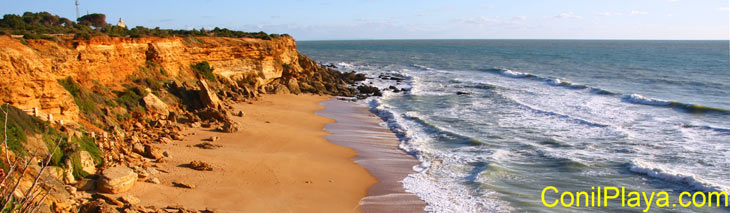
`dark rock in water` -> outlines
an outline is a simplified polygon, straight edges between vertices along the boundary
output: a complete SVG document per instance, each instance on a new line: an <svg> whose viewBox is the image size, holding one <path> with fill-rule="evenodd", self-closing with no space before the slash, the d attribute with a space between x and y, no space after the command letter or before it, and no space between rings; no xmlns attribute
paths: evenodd
<svg viewBox="0 0 730 213"><path fill-rule="evenodd" d="M360 85L362 86L358 86L357 89L361 94L364 94L376 96L382 96L382 92L377 87L365 85Z"/></svg>
<svg viewBox="0 0 730 213"><path fill-rule="evenodd" d="M458 95L469 95L472 93L467 92L459 91L455 93Z"/></svg>
<svg viewBox="0 0 730 213"><path fill-rule="evenodd" d="M390 88L393 92L398 93L401 91L401 90L394 86L389 86L389 90Z"/></svg>

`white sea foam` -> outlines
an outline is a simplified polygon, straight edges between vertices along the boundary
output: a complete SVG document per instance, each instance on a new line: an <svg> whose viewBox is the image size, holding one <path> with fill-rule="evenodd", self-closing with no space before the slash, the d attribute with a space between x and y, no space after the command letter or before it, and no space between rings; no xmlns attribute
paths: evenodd
<svg viewBox="0 0 730 213"><path fill-rule="evenodd" d="M701 178L694 174L685 172L676 171L658 163L654 163L640 159L633 159L630 164L629 170L633 172L641 174L667 181L686 185L690 187L694 190L709 192L714 191L726 191L730 190L727 186L722 185L710 182Z"/></svg>
<svg viewBox="0 0 730 213"><path fill-rule="evenodd" d="M628 102L640 104L650 105L659 106L668 106L672 104L672 102L664 100L646 97L643 96L638 94L631 94L627 95L623 95L622 99Z"/></svg>
<svg viewBox="0 0 730 213"><path fill-rule="evenodd" d="M505 69L506 70L502 70L502 74L509 77L518 78L522 78L528 76L528 73L519 72Z"/></svg>

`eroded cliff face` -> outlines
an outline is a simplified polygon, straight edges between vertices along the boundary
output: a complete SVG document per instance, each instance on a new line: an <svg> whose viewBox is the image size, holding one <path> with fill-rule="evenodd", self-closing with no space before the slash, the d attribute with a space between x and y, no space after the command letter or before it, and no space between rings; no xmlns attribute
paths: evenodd
<svg viewBox="0 0 730 213"><path fill-rule="evenodd" d="M100 84L112 89L120 89L129 76L145 70L145 66L152 62L162 67L169 76L176 78L189 78L196 76L191 69L191 64L206 61L214 68L214 73L233 83L247 81L253 76L256 84L252 90L262 90L268 84L281 77L285 70L290 75L297 75L304 72L310 72L301 67L299 62L305 62L308 70L318 68L315 63L297 53L295 41L289 37L272 40L265 40L242 38L200 37L196 38L110 38L106 37L94 38L88 41L75 41L59 42L43 40L26 40L25 42L5 36L0 36L0 102L5 102L22 109L29 109L37 107L43 112L53 114L54 119L74 122L79 120L79 109L71 95L57 81L70 76L85 85Z"/></svg>

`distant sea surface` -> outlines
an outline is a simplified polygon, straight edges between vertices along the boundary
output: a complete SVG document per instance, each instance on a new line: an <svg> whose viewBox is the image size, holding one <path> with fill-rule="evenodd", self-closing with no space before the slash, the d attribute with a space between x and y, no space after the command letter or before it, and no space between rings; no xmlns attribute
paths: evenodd
<svg viewBox="0 0 730 213"><path fill-rule="evenodd" d="M639 211L645 208L622 207L620 202L614 201L601 208L571 207L544 208L539 196L545 186L554 186L561 191L594 191L591 187L615 186L641 192L665 191L670 194L670 203L676 203L680 192L687 191L730 191L730 50L728 41L625 41L581 40L391 40L385 41L316 41L298 42L299 51L317 61L335 64L339 70L366 73L371 79L366 82L382 89L391 86L408 91L396 92L387 89L382 97L364 100L401 139L401 148L415 156L422 163L403 181L406 189L418 195L428 203L427 210L441 212L478 212L511 211L526 212ZM728 212L727 208L696 207L692 208L671 207L659 208L654 203L652 211ZM549 192L548 201L556 200L558 196Z"/></svg>

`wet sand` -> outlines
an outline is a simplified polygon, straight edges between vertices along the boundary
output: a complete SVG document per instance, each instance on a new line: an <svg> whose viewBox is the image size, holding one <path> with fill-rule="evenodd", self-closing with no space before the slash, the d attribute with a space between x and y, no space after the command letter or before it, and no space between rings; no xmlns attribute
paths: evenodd
<svg viewBox="0 0 730 213"><path fill-rule="evenodd" d="M326 108L316 113L324 116L335 119L337 123L330 123L325 126L325 130L334 134L325 136L332 143L352 148L358 152L354 160L368 170L379 182L368 189L367 197L362 198L360 209L364 212L423 212L425 204L420 198L413 194L405 192L401 182L408 174L413 172L412 167L418 164L417 160L397 148L399 141L393 132L386 127L379 125L383 121L368 111L367 107L350 102L342 101L333 98L321 103Z"/></svg>

